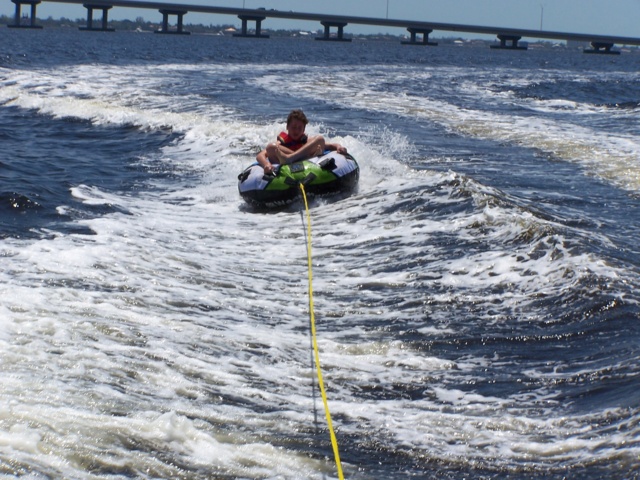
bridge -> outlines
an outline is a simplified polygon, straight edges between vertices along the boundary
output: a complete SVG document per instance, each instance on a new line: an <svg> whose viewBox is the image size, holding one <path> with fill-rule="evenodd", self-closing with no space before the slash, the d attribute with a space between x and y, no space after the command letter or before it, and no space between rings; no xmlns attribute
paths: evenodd
<svg viewBox="0 0 640 480"><path fill-rule="evenodd" d="M458 32L496 35L500 43L490 47L525 51L526 47L517 43L524 37L542 39L574 41L591 43L592 48L583 50L587 53L621 53L611 48L616 44L640 46L640 38L564 32L444 23L398 19L336 15L260 9L252 9L130 0L11 0L16 6L14 24L7 25L12 28L42 28L36 24L36 6L43 2L73 4L82 4L87 10L87 25L83 30L113 31L108 26L108 12L112 7L117 7L158 10L163 16L162 27L157 33L189 34L184 30L183 17L190 12L228 15L237 16L242 22L241 32L234 35L244 37L269 38L262 33L262 22L268 18L315 21L324 26L324 35L316 38L317 40L334 41L350 41L351 39L344 36L344 28L350 24L404 28L410 33L410 40L401 43L415 45L438 45L427 38L434 31ZM21 9L23 5L29 5L31 9L30 21L26 24L22 22ZM93 10L102 10L102 19L99 26L94 25ZM177 17L177 25L175 29L168 27L171 16ZM248 27L249 22L255 22L255 26L251 31Z"/></svg>

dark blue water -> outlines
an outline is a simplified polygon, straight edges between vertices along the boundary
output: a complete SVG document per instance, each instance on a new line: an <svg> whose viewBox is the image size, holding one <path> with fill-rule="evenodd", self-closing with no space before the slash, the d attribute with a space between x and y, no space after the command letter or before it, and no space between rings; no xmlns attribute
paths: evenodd
<svg viewBox="0 0 640 480"><path fill-rule="evenodd" d="M89 122L68 120L60 122L52 122L50 118L13 108L4 108L0 112L3 127L0 133L4 148L1 177L2 235L20 238L41 236L46 229L59 230L66 232L83 231L82 227L74 226L73 220L113 212L115 207L107 205L83 205L72 197L70 187L85 184L94 185L107 191L124 192L135 191L152 176L156 174L152 165L145 168L139 165L140 154L156 150L171 139L171 134L160 132L143 135L134 127L126 127L96 129ZM62 205L69 206L65 212L58 211L56 207Z"/></svg>
<svg viewBox="0 0 640 480"><path fill-rule="evenodd" d="M1 304L4 320L0 426L0 473L11 478L29 474L42 478L335 478L323 422L312 420L305 319L304 276L299 271L297 211L263 216L247 212L235 190L235 175L280 128L290 108L305 108L315 129L346 144L362 165L363 177L356 197L313 206L319 331L347 478L554 478L625 479L638 477L640 310L636 286L640 277L640 122L640 54L609 57L558 49L506 52L474 47L419 48L374 41L335 44L303 39L251 39L56 30L22 31L0 29L0 139L0 236L6 274ZM53 385L47 400L18 392L37 392L42 384ZM26 341L42 353L31 357ZM322 420L322 409L316 402L313 414Z"/></svg>

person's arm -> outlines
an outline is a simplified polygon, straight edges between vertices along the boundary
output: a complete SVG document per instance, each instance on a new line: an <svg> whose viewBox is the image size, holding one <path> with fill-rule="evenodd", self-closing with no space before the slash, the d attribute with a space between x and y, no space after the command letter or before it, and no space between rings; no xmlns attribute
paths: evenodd
<svg viewBox="0 0 640 480"><path fill-rule="evenodd" d="M256 157L257 162L261 165L264 170L265 174L270 174L276 169L273 165L269 160L267 154L267 150L265 149L258 153Z"/></svg>
<svg viewBox="0 0 640 480"><path fill-rule="evenodd" d="M347 148L337 143L329 143L324 146L328 150L336 151L337 153L342 154L342 155L347 154Z"/></svg>

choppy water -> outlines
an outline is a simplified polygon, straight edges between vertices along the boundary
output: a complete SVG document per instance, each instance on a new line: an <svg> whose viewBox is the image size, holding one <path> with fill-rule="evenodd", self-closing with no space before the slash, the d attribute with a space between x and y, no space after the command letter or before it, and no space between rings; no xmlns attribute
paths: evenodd
<svg viewBox="0 0 640 480"><path fill-rule="evenodd" d="M375 42L344 44L282 39L258 40L215 37L0 29L0 258L0 477L5 478L336 478L336 472L312 363L309 328L305 234L299 205L266 216L247 209L237 193L236 176L282 128L289 109L302 107L312 120L309 129L346 145L362 166L359 192L348 199L312 203L315 308L324 375L346 478L545 478L628 479L640 473L640 308L638 304L640 200L640 56L630 53L615 57L584 55L578 51L501 52L482 48L422 48Z"/></svg>

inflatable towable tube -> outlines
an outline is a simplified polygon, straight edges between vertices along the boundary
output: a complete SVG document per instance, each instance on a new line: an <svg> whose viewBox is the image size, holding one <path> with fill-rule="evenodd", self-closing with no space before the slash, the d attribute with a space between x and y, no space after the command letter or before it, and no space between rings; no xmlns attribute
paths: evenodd
<svg viewBox="0 0 640 480"><path fill-rule="evenodd" d="M238 177L238 185L239 193L246 202L255 207L270 207L288 204L297 198L300 193L299 183L303 183L305 187L305 192L310 195L320 195L336 193L350 193L357 187L359 176L359 167L355 159L349 154L343 155L333 151L320 156L286 165L276 165L276 170L273 175L265 175L263 168L256 163L243 171Z"/></svg>

